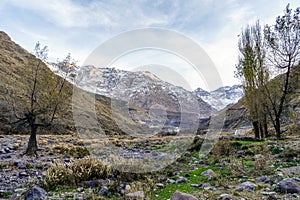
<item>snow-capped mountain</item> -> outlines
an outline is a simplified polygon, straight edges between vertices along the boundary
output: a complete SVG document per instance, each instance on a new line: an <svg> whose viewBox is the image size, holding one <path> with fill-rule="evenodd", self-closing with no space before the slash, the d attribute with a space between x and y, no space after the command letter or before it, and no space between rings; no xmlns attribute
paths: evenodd
<svg viewBox="0 0 300 200"><path fill-rule="evenodd" d="M135 72L115 69L116 68L97 68L93 66L85 66L80 68L74 81L76 85L88 91L117 99L128 101L145 109L154 112L168 112L166 111L181 113L197 113L201 117L205 117L210 116L211 113L215 111L212 107L201 99L195 96L192 92L188 91L181 87L175 86L160 79L152 73L145 71L139 71Z"/></svg>
<svg viewBox="0 0 300 200"><path fill-rule="evenodd" d="M234 85L232 86L225 86L211 92L208 92L200 88L197 88L197 89L193 91L193 94L200 98L201 98L207 103L217 110L220 110L226 107L227 105L232 104L238 102L239 98L240 100L244 94L243 89L241 85Z"/></svg>
<svg viewBox="0 0 300 200"><path fill-rule="evenodd" d="M186 112L199 113L201 117L207 117L217 110L221 110L230 104L235 103L243 96L243 92L242 87L238 85L222 87L214 91L210 92L198 88L192 92L188 91L181 87L173 85L160 79L149 71L140 71L136 72L121 70L113 68L99 68L90 65L82 67L76 66L71 67L67 79L83 89L98 94L117 99L128 101L138 106L148 110L162 110L176 112ZM56 65L48 65L50 69L61 76L66 77L65 70Z"/></svg>

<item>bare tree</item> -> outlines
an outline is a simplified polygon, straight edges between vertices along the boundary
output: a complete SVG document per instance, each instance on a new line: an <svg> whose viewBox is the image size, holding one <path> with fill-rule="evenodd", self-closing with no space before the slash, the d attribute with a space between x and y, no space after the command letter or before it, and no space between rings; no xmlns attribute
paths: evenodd
<svg viewBox="0 0 300 200"><path fill-rule="evenodd" d="M46 47L41 47L40 43L37 43L35 47L35 56L31 55L28 66L29 70L25 73L31 72L30 76L24 77L23 81L25 82L25 90L20 94L13 94L13 92L9 92L13 97L14 101L10 102L14 115L17 120L13 123L19 126L28 125L30 129L30 137L28 143L27 149L25 153L30 155L37 154L38 145L37 144L37 132L39 128L47 128L51 126L57 118L58 115L60 115L67 110L67 100L71 94L66 88L66 79L55 75L46 67L45 62L47 58L48 48ZM71 57L69 54L59 65L68 68L71 62Z"/></svg>
<svg viewBox="0 0 300 200"><path fill-rule="evenodd" d="M267 107L269 115L276 132L277 137L280 138L281 136L281 119L282 115L289 91L290 86L291 72L292 68L299 65L300 57L300 8L297 8L294 12L290 9L288 4L284 12L284 16L279 16L277 17L275 25L271 26L266 26L264 31L266 40L267 50L267 57L270 65L280 70L284 73L282 80L278 79L271 84L266 88L266 97L268 98L269 102Z"/></svg>

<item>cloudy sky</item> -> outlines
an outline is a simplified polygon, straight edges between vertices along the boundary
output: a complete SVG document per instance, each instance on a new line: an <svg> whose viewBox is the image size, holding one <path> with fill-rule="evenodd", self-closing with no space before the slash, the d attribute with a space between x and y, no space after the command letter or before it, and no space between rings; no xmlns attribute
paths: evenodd
<svg viewBox="0 0 300 200"><path fill-rule="evenodd" d="M204 50L212 61L222 80L213 86L201 71L195 71L195 66L179 52L170 51L163 49L140 48L134 51L126 52L113 59L109 66L127 70L147 69L165 80L184 87L188 89L194 89L200 86L205 89L211 90L223 85L232 85L239 82L233 77L237 56L237 48L238 36L241 31L248 23L252 23L259 19L264 23L272 24L277 16L282 14L286 4L290 3L292 8L299 6L299 0L284 1L280 0L261 0L255 1L235 0L134 0L53 0L0 0L0 30L4 31L10 35L13 40L31 52L37 40L49 47L49 59L64 58L69 52L79 65L89 64L89 56L97 48L107 41L112 39L117 40L118 36L137 29L152 28L174 31L174 35L178 34L192 40ZM173 41L171 45L181 47L176 37L172 37ZM135 39L129 37L130 43L136 43ZM179 75L185 81L176 81ZM157 38L163 39L158 33ZM144 37L145 42L150 38ZM114 46L109 48L119 49Z"/></svg>

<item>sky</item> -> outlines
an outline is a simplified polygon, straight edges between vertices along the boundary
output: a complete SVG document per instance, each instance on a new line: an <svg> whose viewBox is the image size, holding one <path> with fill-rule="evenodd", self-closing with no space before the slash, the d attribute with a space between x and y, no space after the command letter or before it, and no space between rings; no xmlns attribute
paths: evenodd
<svg viewBox="0 0 300 200"><path fill-rule="evenodd" d="M43 45L47 45L49 49L49 61L64 58L69 52L80 66L95 63L91 62L90 55L100 56L96 52L99 47L103 49L107 41L114 41L114 46L105 46L109 52L116 50L119 54L111 54L109 65L96 67L113 67L130 71L147 70L152 72L164 80L191 90L200 87L207 90L213 90L222 86L238 84L240 80L234 79L234 72L238 57L238 37L243 28L248 24L252 24L259 18L263 24L274 24L276 17L283 14L286 5L290 3L293 9L300 5L298 0L285 1L281 0L261 0L255 1L243 0L125 0L14 0L0 0L0 30L5 31L12 39L30 52L34 49L35 44L38 40ZM147 30L152 27L160 31L156 32L158 43L154 48L145 47L136 49L126 49L126 44L131 46L140 41L140 38L135 38L131 31L141 33L143 29ZM189 40L200 47L203 51L192 52L189 48L191 54L199 55L198 60L208 58L213 62L197 71L197 63L194 63L185 56L186 49L180 49L182 38ZM166 30L171 33L168 48L160 48L159 41L164 45L166 39L162 33ZM127 41L120 41L120 46L125 45L125 49L119 48L117 41L123 36L127 36ZM151 46L151 39L145 35L143 41ZM202 70L206 67L214 76L208 76Z"/></svg>

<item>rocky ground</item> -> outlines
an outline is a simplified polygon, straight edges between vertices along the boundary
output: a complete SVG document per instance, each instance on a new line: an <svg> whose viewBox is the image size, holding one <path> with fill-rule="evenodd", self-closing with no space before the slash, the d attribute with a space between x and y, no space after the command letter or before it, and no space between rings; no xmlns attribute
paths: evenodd
<svg viewBox="0 0 300 200"><path fill-rule="evenodd" d="M119 178L113 173L106 178L100 179L86 180L76 185L70 186L59 185L55 188L47 188L45 182L47 175L46 171L51 167L51 163L58 163L66 165L88 155L87 151L84 147L81 140L71 135L39 135L38 140L39 146L38 157L29 157L22 154L25 152L28 136L22 135L0 135L0 199L25 199L29 199L35 195L48 199L162 199L220 199L224 200L237 199L300 199L300 160L299 156L300 148L300 141L298 136L280 141L264 141L260 142L250 141L244 141L239 139L219 141L209 156L201 157L197 150L197 144L189 151L185 152L184 156L166 168L150 175L150 179L133 178L122 181L115 181ZM148 141L143 143L139 141L134 146L122 147L132 152L141 151L152 154L151 146L156 148L160 145L165 145L163 141L152 143ZM112 182L120 184L114 187Z"/></svg>

